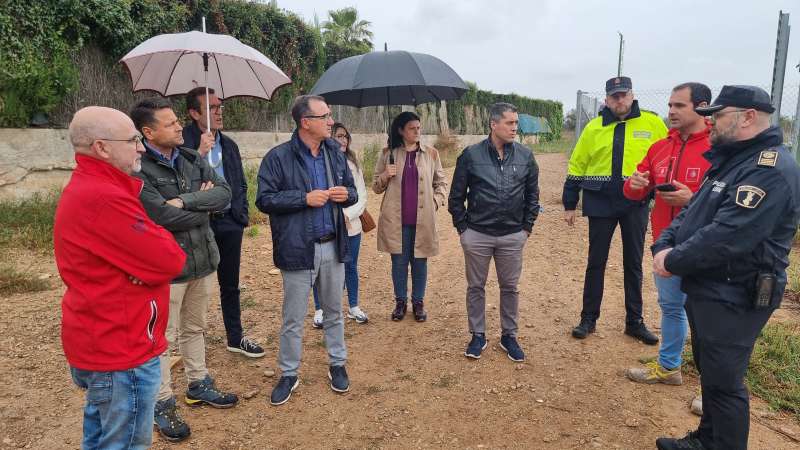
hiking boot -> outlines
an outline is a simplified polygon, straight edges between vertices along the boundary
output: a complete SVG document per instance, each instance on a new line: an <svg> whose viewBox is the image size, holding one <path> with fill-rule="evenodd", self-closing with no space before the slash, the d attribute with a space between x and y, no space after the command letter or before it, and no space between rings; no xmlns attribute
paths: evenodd
<svg viewBox="0 0 800 450"><path fill-rule="evenodd" d="M427 318L427 314L424 309L424 305L423 301L413 301L412 306L414 317L417 322L425 322Z"/></svg>
<svg viewBox="0 0 800 450"><path fill-rule="evenodd" d="M517 341L515 337L510 335L502 335L500 342L500 346L507 354L508 358L515 362L521 362L525 360L525 356Z"/></svg>
<svg viewBox="0 0 800 450"><path fill-rule="evenodd" d="M584 339L591 333L595 333L596 323L594 320L583 318L579 324L573 328L572 333L572 337L579 339Z"/></svg>
<svg viewBox="0 0 800 450"><path fill-rule="evenodd" d="M479 359L483 350L487 348L488 342L486 339L484 334L480 333L473 333L471 341L470 341L464 354L467 357L475 359Z"/></svg>
<svg viewBox="0 0 800 450"><path fill-rule="evenodd" d="M338 393L344 393L349 391L350 385L349 379L344 366L330 366L328 376L331 381L330 387L334 391Z"/></svg>
<svg viewBox="0 0 800 450"><path fill-rule="evenodd" d="M403 319L406 313L407 307L407 301L398 299L396 302L396 306L394 310L391 315L391 319L394 321L399 321Z"/></svg>
<svg viewBox="0 0 800 450"><path fill-rule="evenodd" d="M234 346L230 345L226 346L228 351L236 353L240 353L247 357L254 358L258 358L263 357L265 353L262 347L252 340L247 337L242 337L238 345Z"/></svg>
<svg viewBox="0 0 800 450"><path fill-rule="evenodd" d="M690 411L694 414L699 416L703 416L703 410L702 393L692 399L690 406Z"/></svg>
<svg viewBox="0 0 800 450"><path fill-rule="evenodd" d="M154 414L154 424L158 429L159 434L166 440L172 442L178 442L184 440L190 436L191 432L189 427L177 412L176 399L174 396L168 399L156 402Z"/></svg>
<svg viewBox="0 0 800 450"><path fill-rule="evenodd" d="M354 306L349 308L347 315L347 318L354 320L357 324L366 324L368 321L368 317L366 313L358 306Z"/></svg>
<svg viewBox="0 0 800 450"><path fill-rule="evenodd" d="M656 335L649 331L643 322L636 324L626 324L624 334L633 337L647 345L655 345L659 343L659 339Z"/></svg>
<svg viewBox="0 0 800 450"><path fill-rule="evenodd" d="M689 431L685 437L681 438L658 438L656 441L657 450L706 450L702 443L698 437L698 433L695 431Z"/></svg>
<svg viewBox="0 0 800 450"><path fill-rule="evenodd" d="M273 389L270 398L270 402L273 406L277 406L286 403L291 396L293 391L299 386L299 378L295 376L282 376Z"/></svg>
<svg viewBox="0 0 800 450"><path fill-rule="evenodd" d="M198 381L194 381L190 383L186 394L185 402L190 406L198 406L206 404L216 408L225 409L233 407L238 402L238 398L235 394L229 393L224 393L220 391L215 387L213 378L208 375L203 380Z"/></svg>
<svg viewBox="0 0 800 450"><path fill-rule="evenodd" d="M314 315L312 325L313 328L318 329L322 329L323 327L323 311L320 309L316 309Z"/></svg>
<svg viewBox="0 0 800 450"><path fill-rule="evenodd" d="M682 375L680 366L674 369L670 370L663 368L656 360L646 363L645 368L632 368L626 369L625 373L626 377L632 381L640 383L649 384L663 383L669 385L682 385Z"/></svg>

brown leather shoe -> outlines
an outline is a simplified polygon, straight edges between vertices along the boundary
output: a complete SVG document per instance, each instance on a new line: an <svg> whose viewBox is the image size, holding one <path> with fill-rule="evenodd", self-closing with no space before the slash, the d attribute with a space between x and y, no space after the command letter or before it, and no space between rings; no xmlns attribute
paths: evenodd
<svg viewBox="0 0 800 450"><path fill-rule="evenodd" d="M403 319L406 313L407 309L407 300L396 300L396 306L394 310L391 315L391 319L394 321L399 321Z"/></svg>
<svg viewBox="0 0 800 450"><path fill-rule="evenodd" d="M418 302L412 302L412 306L414 317L417 322L425 322L427 318L427 314L424 309L423 300Z"/></svg>

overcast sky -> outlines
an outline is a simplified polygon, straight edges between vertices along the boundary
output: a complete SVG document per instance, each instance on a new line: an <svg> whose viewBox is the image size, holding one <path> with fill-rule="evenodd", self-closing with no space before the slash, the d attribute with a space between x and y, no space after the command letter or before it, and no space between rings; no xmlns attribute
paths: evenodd
<svg viewBox="0 0 800 450"><path fill-rule="evenodd" d="M565 112L574 107L577 90L601 92L606 79L617 74L618 30L625 35L623 74L632 77L635 92L643 96L649 91L666 91L682 81L701 81L713 87L725 84L751 84L770 86L772 77L779 10L790 12L791 31L785 83L788 95L796 98L800 75L796 66L800 61L800 0L662 1L609 1L411 0L392 2L369 0L278 0L279 7L290 10L311 21L316 11L321 22L327 19L327 10L355 5L363 19L371 21L376 49L382 49L385 41L391 50L405 50L432 54L448 63L464 80L476 82L479 87L499 93L513 92L531 97L558 100L564 103Z"/></svg>

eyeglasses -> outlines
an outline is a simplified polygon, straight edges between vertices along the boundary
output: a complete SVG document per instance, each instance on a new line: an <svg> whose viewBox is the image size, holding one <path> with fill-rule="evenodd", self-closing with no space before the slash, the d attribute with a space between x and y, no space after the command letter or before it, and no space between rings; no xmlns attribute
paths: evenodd
<svg viewBox="0 0 800 450"><path fill-rule="evenodd" d="M323 115L309 115L303 116L303 118L312 119L316 119L331 120L333 117L331 113L327 113Z"/></svg>
<svg viewBox="0 0 800 450"><path fill-rule="evenodd" d="M142 144L142 142L143 136L140 134L136 134L136 135L128 139L118 139L98 138L95 140L99 140L115 142L125 142L131 144L138 145Z"/></svg>
<svg viewBox="0 0 800 450"><path fill-rule="evenodd" d="M720 117L726 114L736 112L740 112L747 111L747 109L734 109L736 110L721 111L713 113L711 117L713 119L711 120L716 120Z"/></svg>
<svg viewBox="0 0 800 450"><path fill-rule="evenodd" d="M216 113L220 113L224 111L225 106L221 104L217 104L219 105L210 105L209 108L210 112Z"/></svg>

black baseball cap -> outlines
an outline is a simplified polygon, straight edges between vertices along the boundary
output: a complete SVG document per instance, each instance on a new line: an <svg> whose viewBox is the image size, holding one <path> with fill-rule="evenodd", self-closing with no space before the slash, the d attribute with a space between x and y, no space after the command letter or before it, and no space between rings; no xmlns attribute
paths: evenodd
<svg viewBox="0 0 800 450"><path fill-rule="evenodd" d="M605 88L607 95L612 95L616 93L623 92L627 92L632 90L632 82L630 78L624 76L620 76L609 79L606 83Z"/></svg>
<svg viewBox="0 0 800 450"><path fill-rule="evenodd" d="M768 93L759 87L746 85L725 85L711 105L704 107L694 108L697 113L704 116L708 116L727 107L736 107L761 111L771 113L775 111Z"/></svg>

